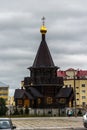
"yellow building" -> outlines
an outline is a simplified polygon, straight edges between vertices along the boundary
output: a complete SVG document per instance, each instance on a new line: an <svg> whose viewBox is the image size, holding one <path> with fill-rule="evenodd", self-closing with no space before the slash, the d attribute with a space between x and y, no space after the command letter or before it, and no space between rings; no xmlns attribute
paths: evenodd
<svg viewBox="0 0 87 130"><path fill-rule="evenodd" d="M14 97L15 96L9 96L8 99L8 105L12 105L15 106Z"/></svg>
<svg viewBox="0 0 87 130"><path fill-rule="evenodd" d="M6 103L8 102L8 98L9 90L9 86L1 82L0 83L0 98L1 98L5 99Z"/></svg>
<svg viewBox="0 0 87 130"><path fill-rule="evenodd" d="M87 108L87 70L76 70L71 68L65 71L58 70L60 71L58 71L58 75L63 77L64 81L64 86L67 87L73 87L74 93L75 94L75 98L74 103L76 102L76 106L80 108Z"/></svg>

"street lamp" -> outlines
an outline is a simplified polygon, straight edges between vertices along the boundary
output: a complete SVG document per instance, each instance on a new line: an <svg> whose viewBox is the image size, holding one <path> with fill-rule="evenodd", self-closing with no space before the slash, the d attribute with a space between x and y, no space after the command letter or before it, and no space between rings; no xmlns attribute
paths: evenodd
<svg viewBox="0 0 87 130"><path fill-rule="evenodd" d="M76 77L77 71L71 68L71 70L70 68L67 72L67 75L70 76L73 82L73 85L74 89L73 87L74 91L74 100L73 105L75 108L75 117L77 117L77 113L76 108L77 110L76 105L76 79L75 81Z"/></svg>
<svg viewBox="0 0 87 130"><path fill-rule="evenodd" d="M76 104L76 85L75 78L76 74L75 76L75 70L72 72L74 73L73 78L74 76L74 99L75 111L75 117L77 117Z"/></svg>

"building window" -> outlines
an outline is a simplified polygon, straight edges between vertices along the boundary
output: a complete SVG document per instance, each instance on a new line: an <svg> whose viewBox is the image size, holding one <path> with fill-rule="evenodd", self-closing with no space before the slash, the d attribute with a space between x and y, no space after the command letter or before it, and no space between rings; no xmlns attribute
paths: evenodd
<svg viewBox="0 0 87 130"><path fill-rule="evenodd" d="M1 88L0 87L0 91L4 91L2 90L6 91L9 89L7 88L3 88L5 87Z"/></svg>
<svg viewBox="0 0 87 130"><path fill-rule="evenodd" d="M60 98L59 101L59 103L63 104L66 103L66 99L64 98Z"/></svg>
<svg viewBox="0 0 87 130"><path fill-rule="evenodd" d="M53 100L52 97L47 97L47 104L52 104Z"/></svg>
<svg viewBox="0 0 87 130"><path fill-rule="evenodd" d="M17 99L17 104L20 105L22 105L22 100L20 98L18 101Z"/></svg>
<svg viewBox="0 0 87 130"><path fill-rule="evenodd" d="M82 84L82 87L85 87L85 84Z"/></svg>
<svg viewBox="0 0 87 130"><path fill-rule="evenodd" d="M84 96L82 96L82 99L86 99L86 97Z"/></svg>
<svg viewBox="0 0 87 130"><path fill-rule="evenodd" d="M7 96L9 94L6 94L2 93L4 94L0 94L0 96Z"/></svg>
<svg viewBox="0 0 87 130"><path fill-rule="evenodd" d="M76 87L77 90L79 87Z"/></svg>
<svg viewBox="0 0 87 130"><path fill-rule="evenodd" d="M68 85L65 85L65 87L68 87Z"/></svg>
<svg viewBox="0 0 87 130"><path fill-rule="evenodd" d="M82 90L82 93L85 93L85 90Z"/></svg>
<svg viewBox="0 0 87 130"><path fill-rule="evenodd" d="M71 84L68 86L71 87Z"/></svg>
<svg viewBox="0 0 87 130"><path fill-rule="evenodd" d="M87 104L84 102L82 102L82 106L85 106Z"/></svg>
<svg viewBox="0 0 87 130"><path fill-rule="evenodd" d="M42 103L41 102L41 99L39 97L38 99L38 104Z"/></svg>

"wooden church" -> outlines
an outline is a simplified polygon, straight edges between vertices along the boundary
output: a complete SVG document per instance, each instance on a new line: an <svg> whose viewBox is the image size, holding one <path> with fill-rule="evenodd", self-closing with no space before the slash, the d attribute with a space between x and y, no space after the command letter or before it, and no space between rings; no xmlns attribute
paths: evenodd
<svg viewBox="0 0 87 130"><path fill-rule="evenodd" d="M73 105L73 89L71 88L63 88L64 84L63 83L63 78L57 76L57 72L59 68L60 67L55 66L52 58L48 47L46 41L46 35L47 29L44 24L44 18L43 20L43 24L41 28L40 27L41 37L42 37L41 42L39 47L34 61L32 66L28 68L30 72L30 77L25 77L23 83L23 87L20 89L16 89L14 95L15 102L16 106L25 107L27 106L33 108L55 108L64 107L68 107L70 102L71 102L71 105Z"/></svg>

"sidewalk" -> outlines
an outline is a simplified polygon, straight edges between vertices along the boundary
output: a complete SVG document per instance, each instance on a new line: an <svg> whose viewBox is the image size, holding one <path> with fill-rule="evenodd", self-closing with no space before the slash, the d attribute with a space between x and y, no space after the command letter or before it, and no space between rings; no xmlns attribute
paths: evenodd
<svg viewBox="0 0 87 130"><path fill-rule="evenodd" d="M12 118L13 124L15 124L17 127L17 129L26 130L26 129L29 130L56 130L61 128L62 129L66 129L73 128L71 129L80 128L84 128L83 124L83 120L82 117L37 117L33 118L32 117L28 118Z"/></svg>

